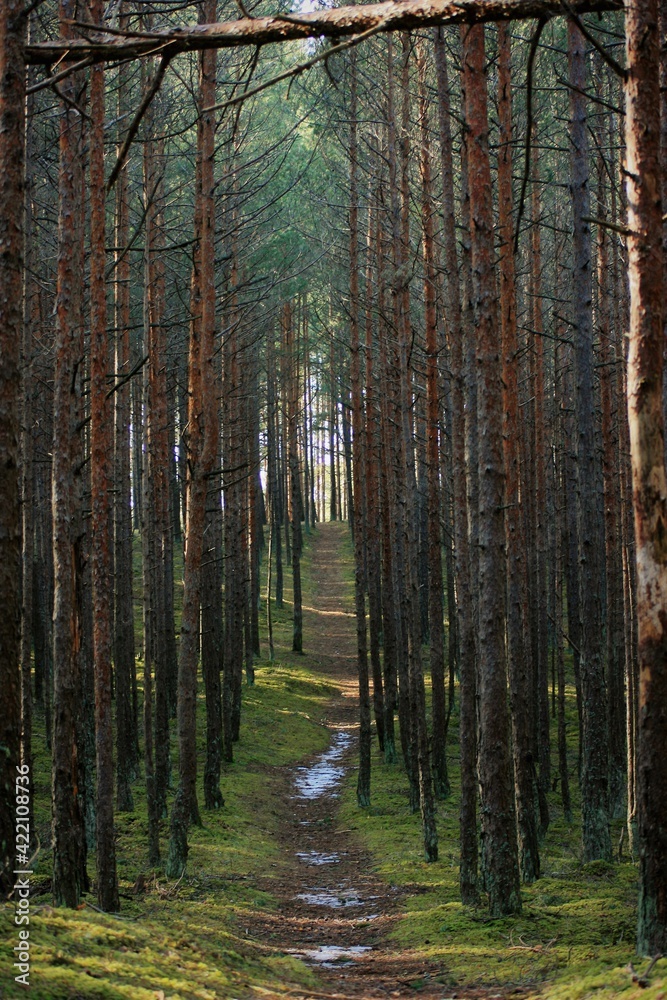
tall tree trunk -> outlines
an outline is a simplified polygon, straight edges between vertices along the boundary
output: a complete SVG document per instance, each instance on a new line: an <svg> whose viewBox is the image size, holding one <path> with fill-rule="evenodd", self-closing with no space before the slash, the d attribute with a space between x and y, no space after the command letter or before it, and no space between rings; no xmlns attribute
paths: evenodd
<svg viewBox="0 0 667 1000"><path fill-rule="evenodd" d="M495 292L492 193L488 145L486 62L483 26L474 26L466 34L464 44L465 110L468 132L468 154L472 256L477 334L478 409L479 429L479 695L480 739L478 770L483 814L484 856L490 915L495 916L521 912L521 902L509 741L509 721L507 703L507 674L504 637L505 571L504 490L501 369Z"/></svg>
<svg viewBox="0 0 667 1000"><path fill-rule="evenodd" d="M406 743L408 726L403 721L403 691L398 692L398 677L403 675L402 632L399 616L399 601L397 555L394 543L394 497L392 485L393 474L392 470L393 452L391 444L390 421L388 361L389 355L387 325L384 316L384 298L383 277L381 272L378 277L380 292L378 351L381 366L380 383L380 483L382 502L382 583L384 652L383 669L385 704L385 759L388 764L396 761L394 717L398 701L401 745L405 764L407 769ZM377 259L382 260L381 250Z"/></svg>
<svg viewBox="0 0 667 1000"><path fill-rule="evenodd" d="M395 715L397 700L397 665L398 647L397 643L396 590L391 528L392 522L388 442L387 359L387 323L383 231L381 215L378 206L376 232L377 284L377 355L379 371L377 378L377 453L378 471L377 478L380 507L377 529L381 545L380 562L381 578L380 583L381 599L383 650L383 682L385 761L393 764L396 760ZM369 400L366 413L371 415L373 401ZM367 374L373 359L367 356ZM367 386L371 384L372 376L369 372L367 376Z"/></svg>
<svg viewBox="0 0 667 1000"><path fill-rule="evenodd" d="M531 269L530 285L532 309L532 353L533 411L534 415L533 444L534 492L532 507L533 583L536 674L536 742L539 767L538 794L540 822L539 833L542 838L546 834L549 824L548 794L551 782L548 683L548 607L546 554L547 550L547 516L544 395L544 348L542 304L542 263L540 223L541 207L539 180L537 129L533 126L532 186Z"/></svg>
<svg viewBox="0 0 667 1000"><path fill-rule="evenodd" d="M300 564L302 545L301 516L302 512L297 433L298 395L298 355L294 347L294 330L291 303L286 303L283 315L284 350L286 363L284 371L286 379L286 427L287 433L286 446L287 456L289 525L291 532L291 554L293 585L293 626L292 651L303 653L303 630L301 568Z"/></svg>
<svg viewBox="0 0 667 1000"><path fill-rule="evenodd" d="M440 400L438 366L438 343L436 313L436 286L434 232L434 211L432 201L431 182L430 143L426 81L426 53L424 43L420 41L417 52L419 89L420 163L422 186L422 237L424 264L424 287L427 381L426 446L427 450L428 528L428 605L429 663L431 676L433 729L432 740L432 764L435 796L445 798L450 792L446 751L447 720L445 690L445 640L444 636L440 464Z"/></svg>
<svg viewBox="0 0 667 1000"><path fill-rule="evenodd" d="M262 487L260 477L260 440L259 377L259 348L257 343L250 345L248 408L248 455L249 559L250 581L249 597L251 632L250 666L252 672L248 679L249 683L254 682L254 671L252 667L252 657L261 655L259 627L260 583L260 566L264 540L262 522ZM306 441L305 460L307 466L308 460L307 441L308 437L306 429Z"/></svg>
<svg viewBox="0 0 667 1000"><path fill-rule="evenodd" d="M563 589L565 581L564 564L564 555L567 549L568 539L563 506L558 495L557 502L555 589L555 614L554 623L557 663L557 676L558 690L557 709L558 731L558 752L561 798L564 816L567 823L572 823L572 810L569 777L567 745L566 694L563 612L564 600ZM561 446L558 457L557 481L562 480L565 461L562 448L565 440L562 409L561 403L560 426L560 442ZM556 352L556 369L558 369L558 352Z"/></svg>
<svg viewBox="0 0 667 1000"><path fill-rule="evenodd" d="M105 267L105 187L104 166L105 74L103 65L99 64L91 68L90 199L91 286L90 291L91 319L91 393L92 559L96 761L96 848L98 905L105 911L116 911L119 907L118 883L116 869L113 803L114 780L113 765L112 676L112 625L113 603L110 484L112 470L113 440L112 405L107 392L110 352L107 331L107 313ZM101 0L94 0L91 11L94 24L102 23L103 7Z"/></svg>
<svg viewBox="0 0 667 1000"><path fill-rule="evenodd" d="M401 218L401 201L398 180L397 135L394 98L393 42L390 36L387 47L388 65L387 122L390 197L391 247L391 286L393 331L387 330L388 349L384 351L387 404L384 447L389 465L387 480L390 496L391 526L390 543L394 548L393 564L395 596L399 726L402 753L409 780L409 798L411 810L417 810L420 802L413 695L415 690L410 681L409 592L406 568L410 566L406 549L405 520L407 516L405 489L407 462L404 418L409 421L403 399L402 377L407 378L407 356L403 361L402 352L405 294L402 286L406 278L403 262L405 222L409 238L409 215L406 210ZM401 133L401 161L406 182L408 178L409 151L407 135ZM407 131L409 119L409 78L403 80L403 123ZM403 75L409 74L409 52L404 52ZM409 202L409 189L404 195L404 202Z"/></svg>
<svg viewBox="0 0 667 1000"><path fill-rule="evenodd" d="M373 307L374 299L373 268L374 226L378 224L378 212L373 210L373 192L369 190L369 199L365 301L365 348L366 352L365 381L366 402L365 411L365 459L364 479L366 514L365 536L367 581L369 605L369 638L371 669L373 680L373 709L380 752L385 752L385 705L381 653L382 631L382 598L379 531L380 527L379 467L379 451L380 445L378 419L377 380L373 370L374 355L373 344Z"/></svg>
<svg viewBox="0 0 667 1000"><path fill-rule="evenodd" d="M78 428L82 421L83 335L81 310L83 267L81 231L83 196L82 116L76 105L80 76L73 74L61 83L66 100L60 118L59 223L54 390L53 489L54 608L53 615L54 667L53 789L53 892L55 904L76 907L87 884L86 865L86 840L82 797L83 781L77 727L82 710L83 696L80 655L82 626L77 598L81 569L81 537L80 512L81 474L76 472ZM72 4L65 0L60 5L61 31L66 36L72 30L67 21L76 15Z"/></svg>
<svg viewBox="0 0 667 1000"><path fill-rule="evenodd" d="M168 444L166 381L166 346L164 324L164 275L161 258L162 238L159 207L163 193L163 140L154 138L156 109L150 108L145 121L146 135L143 160L145 209L144 292L144 334L148 360L145 401L147 417L144 480L145 503L142 507L142 538L147 546L146 581L146 618L151 630L151 658L154 669L155 789L160 815L166 815L170 768L169 711L173 699L168 652L168 631L173 629L173 619L169 612L171 542L169 529Z"/></svg>
<svg viewBox="0 0 667 1000"><path fill-rule="evenodd" d="M28 777L22 779L29 798L27 814L31 845L38 843L34 818L34 782L32 745L33 729L33 704L32 659L35 581L35 439L33 398L35 393L34 368L34 332L40 323L39 290L33 277L35 265L33 234L33 187L34 105L35 98L31 95L28 99L26 113L24 216L24 254L22 357L21 385L22 403L22 419L20 432L22 529L21 626L20 660L21 670L21 764L28 769ZM37 647L35 643L35 688L42 664L38 665Z"/></svg>
<svg viewBox="0 0 667 1000"><path fill-rule="evenodd" d="M225 540L225 646L223 688L223 757L228 762L233 761L233 742L237 739L242 683L244 643L243 626L243 582L245 571L245 556L242 545L243 527L242 491L243 485L241 470L245 460L242 427L242 381L240 376L237 287L238 282L236 236L233 230L231 242L231 305L229 319L230 333L225 343L223 404L225 408L223 420L225 447L223 466L230 471L224 478L225 514L224 522ZM236 204L232 209L232 226L236 225Z"/></svg>
<svg viewBox="0 0 667 1000"><path fill-rule="evenodd" d="M337 465L336 461L337 445L336 437L337 433L337 394L335 376L335 340L331 336L329 354L329 400L330 404L329 417L329 456L330 478L330 493L329 516L331 521L335 521L337 517Z"/></svg>
<svg viewBox="0 0 667 1000"><path fill-rule="evenodd" d="M512 180L511 53L509 28L502 23L498 28L498 102L500 125L500 149L498 163L498 223L500 243L500 296L504 424L505 494L505 525L507 561L507 648L510 691L514 776L521 873L524 882L531 883L539 876L540 864L536 822L535 771L532 749L532 687L526 648L526 553L521 521L520 495L518 389L518 349L513 221L512 216Z"/></svg>
<svg viewBox="0 0 667 1000"><path fill-rule="evenodd" d="M460 888L462 903L473 906L478 900L477 871L478 867L477 810L477 782L476 769L477 749L475 708L476 688L475 638L470 563L465 457L466 446L465 417L463 344L464 334L457 248L456 221L449 86L443 29L436 29L434 39L437 76L443 200L444 251L447 276L447 309L452 387L452 455L455 565L457 598L456 612L460 639L460 743L461 765L460 844Z"/></svg>
<svg viewBox="0 0 667 1000"><path fill-rule="evenodd" d="M149 404L147 416L146 466L138 480L142 488L142 528L141 532L142 552L142 592L144 635L143 659L144 663L143 678L144 755L148 829L148 858L150 864L157 864L160 856L159 839L159 822L166 806L166 772L163 765L165 751L164 742L156 754L155 747L157 733L153 677L156 654L156 600L154 596L157 561L156 526L154 518L144 518L144 514L152 510L153 506L151 499L153 492L150 449L151 411ZM149 384L150 372L148 368L144 368L143 380L144 398L150 402ZM144 288L144 320L145 342L148 342L148 330L146 292ZM164 780L160 783L156 761L160 761Z"/></svg>
<svg viewBox="0 0 667 1000"><path fill-rule="evenodd" d="M663 263L661 255L662 213L660 193L659 64L658 6L656 0L633 0L626 13L627 78L626 87L626 122L629 274L630 282L630 347L627 384L637 569L638 652L640 669L637 762L637 798L640 877L637 947L640 954L655 955L667 951L667 801L663 792L667 784L667 713L667 625L664 614L667 601L667 551L664 540L667 521L667 488L664 446L664 417L662 406L663 327Z"/></svg>
<svg viewBox="0 0 667 1000"><path fill-rule="evenodd" d="M367 642L365 596L366 583L365 566L366 515L364 489L364 415L362 397L359 321L358 205L357 92L356 52L353 48L350 59L350 199L349 222L350 312L351 388L352 394L354 494L350 517L353 528L355 559L355 601L359 698L359 767L357 785L357 805L367 808L371 803L371 718Z"/></svg>
<svg viewBox="0 0 667 1000"><path fill-rule="evenodd" d="M201 583L201 664L206 704L206 759L204 767L204 804L206 809L217 809L225 805L220 786L222 743L221 674L223 666L224 633L222 611L222 581L223 575L221 481L218 472L209 478L207 486L206 511ZM215 469L220 469L222 459L220 447L219 422L219 408L216 400L214 411L206 416L213 421L216 443ZM215 359L215 376L217 382L220 368L220 356Z"/></svg>
<svg viewBox="0 0 667 1000"><path fill-rule="evenodd" d="M132 702L132 690L135 668L133 601L132 532L130 461L130 383L125 383L114 393L115 407L115 528L114 551L115 587L114 604L115 613L114 656L117 735L117 811L131 811L134 805L130 782L136 777L138 736ZM119 176L116 192L116 243L115 278L116 374L119 379L126 377L131 369L130 338L130 255L122 252L129 240L128 181L126 168ZM122 65L119 69L118 96L119 115L123 113L128 89L128 68Z"/></svg>
<svg viewBox="0 0 667 1000"><path fill-rule="evenodd" d="M0 491L0 590L3 595L3 611L0 622L0 681L3 703L0 725L0 743L4 749L0 761L0 892L4 899L15 882L16 844L14 821L16 805L16 782L20 753L21 719L20 631L21 517L19 489L20 349L22 340L23 306L24 117L25 73L23 54L25 25L22 0L1 4L0 15L0 201L3 207L0 217L0 418L0 466L3 470Z"/></svg>
<svg viewBox="0 0 667 1000"><path fill-rule="evenodd" d="M396 276L399 320L398 329L398 399L400 420L398 457L400 464L398 481L404 513L402 524L405 584L403 617L408 637L409 696L412 720L410 757L417 776L425 860L432 862L438 859L438 841L435 818L431 764L428 743L422 656L421 612L419 594L417 485L415 479L415 460L412 412L413 408L412 379L408 354L411 340L409 267L410 251L409 125L410 121L410 66L412 43L408 33L403 33L401 85L402 105L400 144L401 185L400 270Z"/></svg>
<svg viewBox="0 0 667 1000"><path fill-rule="evenodd" d="M213 471L218 450L215 387L215 291L214 268L214 117L210 108L215 103L216 51L205 51L200 54L200 72L197 173L198 181L195 239L199 245L196 253L193 286L198 285L202 316L191 325L188 422L189 430L189 482L184 567L183 605L178 670L179 783L171 817L169 852L166 870L169 877L179 877L184 867L188 854L187 831L190 823L200 824L196 787L197 769L196 728L197 663L199 650L201 569L206 511L206 496L209 474ZM216 0L205 0L199 23L210 23L216 19Z"/></svg>
<svg viewBox="0 0 667 1000"><path fill-rule="evenodd" d="M275 549L276 565L276 607L282 607L282 552L280 524L281 505L280 500L279 475L277 395L275 355L275 333L271 329L266 338L267 395L267 492L270 526L270 549Z"/></svg>
<svg viewBox="0 0 667 1000"><path fill-rule="evenodd" d="M602 646L602 622L603 578L600 561L604 548L599 529L599 478L596 457L593 376L592 285L590 225L586 220L590 216L589 165L585 98L586 82L585 61L586 44L578 26L568 21L568 44L570 95L571 185L574 229L573 319L575 338L576 410L578 438L577 461L577 512L579 543L579 580L582 623L580 667L582 711L582 760L581 777L584 860L611 859L608 805L608 769L609 751Z"/></svg>
<svg viewBox="0 0 667 1000"><path fill-rule="evenodd" d="M609 273L609 238L605 226L600 224L597 233L597 256L598 294L597 313L600 347L600 391L602 415L606 605L607 612L606 635L606 669L610 758L610 790L609 803L611 816L618 819L623 813L625 794L626 762L624 668L625 660L623 621L622 556L621 547L622 537L619 513L620 497L617 457L618 453L618 424L619 412L617 382L617 366L611 328ZM606 171L600 154L598 161L597 217L603 221L606 217Z"/></svg>

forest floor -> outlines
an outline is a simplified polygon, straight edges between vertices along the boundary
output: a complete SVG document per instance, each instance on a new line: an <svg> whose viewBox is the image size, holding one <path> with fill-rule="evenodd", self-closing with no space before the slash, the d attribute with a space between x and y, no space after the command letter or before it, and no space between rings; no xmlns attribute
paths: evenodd
<svg viewBox="0 0 667 1000"><path fill-rule="evenodd" d="M49 798L50 771L40 712L35 719L36 822L42 845L32 882L30 990L14 985L11 952L16 936L11 902L0 909L0 999L30 996L37 1000L301 1000L422 997L426 1000L490 1000L496 998L667 1000L667 959L653 965L647 986L637 982L650 963L633 956L637 877L633 862L582 864L579 826L565 824L556 791L551 797L552 822L542 847L542 879L523 890L524 910L520 917L489 921L483 908L464 908L458 900L458 787L457 712L453 713L449 736L452 796L438 804L440 862L428 865L422 857L419 817L408 810L407 783L401 765L386 765L374 747L371 809L356 808L356 669L352 558L348 525L328 522L310 534L303 563L305 656L291 653L291 605L274 610L276 660L256 663L256 685L244 688L242 732L233 764L225 767L221 782L226 804L191 831L188 867L181 881L168 882L161 868L146 869L146 801L141 779L135 784L135 811L117 816L117 849L122 908L119 916L98 913L91 892L77 912L50 906ZM201 693L198 718L199 772L203 770L205 705ZM576 785L576 710L571 697L570 758ZM160 832L163 857L167 854L168 821ZM172 741L174 775L178 750ZM88 866L94 880L94 854Z"/></svg>
<svg viewBox="0 0 667 1000"><path fill-rule="evenodd" d="M310 554L310 590L304 610L304 633L308 658L314 670L332 684L337 694L326 704L324 720L331 733L331 749L296 768L287 768L283 774L282 815L278 832L286 863L284 869L261 880L260 886L280 901L276 912L256 912L249 924L250 935L305 959L319 971L319 990L290 991L290 995L306 997L450 997L440 964L390 939L390 931L401 918L401 904L408 892L376 876L374 857L361 846L347 818L341 815L341 786L355 771L357 747L357 689L355 620L349 575L345 575L349 528L343 523L320 526ZM471 997L498 995L495 989L468 989L457 996Z"/></svg>
<svg viewBox="0 0 667 1000"><path fill-rule="evenodd" d="M570 1000L648 997L667 1000L667 960L654 964L647 983L636 983L649 964L633 957L636 884L635 865L581 864L578 828L565 824L553 799L553 829L543 848L543 878L525 890L523 916L490 922L482 909L464 908L458 901L457 713L450 733L452 797L439 804L440 862L432 866L423 860L419 817L409 813L407 781L401 765L387 766L374 747L371 809L361 811L356 804L356 755L357 689L352 547L347 524L320 525L309 553L307 606L304 610L304 635L311 668L334 686L336 693L326 705L323 719L330 729L335 763L343 772L327 793L311 798L300 794L303 780L315 787L325 754L285 772L279 835L286 867L261 883L280 903L274 914L255 912L249 933L305 959L319 970L320 992L292 990L294 997L422 997L428 1000L525 997Z"/></svg>

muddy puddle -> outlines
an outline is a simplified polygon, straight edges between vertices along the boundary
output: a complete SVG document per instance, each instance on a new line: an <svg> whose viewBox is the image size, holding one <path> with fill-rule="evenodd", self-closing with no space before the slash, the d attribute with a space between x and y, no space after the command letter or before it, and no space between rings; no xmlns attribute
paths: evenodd
<svg viewBox="0 0 667 1000"><path fill-rule="evenodd" d="M353 743L354 734L345 729L332 730L332 739L329 747L310 764L296 768L294 777L296 805L306 810L305 817L297 820L297 826L303 830L301 849L294 852L301 866L302 878L300 887L295 886L294 902L304 907L321 909L321 917L313 918L319 932L308 946L291 951L310 965L325 969L345 968L352 965L372 949L370 945L350 944L350 935L354 942L354 929L377 918L377 912L364 912L377 909L376 896L367 895L356 879L345 877L350 866L350 857L347 851L330 850L329 820L321 815L322 806L337 798L347 770L345 758ZM339 944L334 942L341 934L345 937Z"/></svg>
<svg viewBox="0 0 667 1000"><path fill-rule="evenodd" d="M323 945L316 948L299 950L292 953L324 968L335 968L353 963L356 959L372 950L370 946L356 946L342 947L331 945Z"/></svg>
<svg viewBox="0 0 667 1000"><path fill-rule="evenodd" d="M328 865L335 864L340 864L341 860L341 856L338 852L330 853L325 853L312 850L307 852L297 852L296 855L302 863L314 866Z"/></svg>
<svg viewBox="0 0 667 1000"><path fill-rule="evenodd" d="M352 735L344 730L337 730L334 735L330 746L313 764L296 768L295 783L298 797L308 800L314 800L328 794L332 798L337 796L336 789L344 777L345 769L341 762L345 753L352 743Z"/></svg>
<svg viewBox="0 0 667 1000"><path fill-rule="evenodd" d="M335 909L340 908L362 906L365 902L355 890L333 890L325 888L315 888L311 891L296 894L295 898L300 900L310 905L322 906Z"/></svg>

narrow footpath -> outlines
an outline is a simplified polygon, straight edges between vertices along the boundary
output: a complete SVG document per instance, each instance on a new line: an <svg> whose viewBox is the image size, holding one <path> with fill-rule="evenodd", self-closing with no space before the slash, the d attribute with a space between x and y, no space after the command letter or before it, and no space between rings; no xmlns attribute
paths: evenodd
<svg viewBox="0 0 667 1000"><path fill-rule="evenodd" d="M263 997L338 998L410 997L443 998L489 996L486 991L453 992L437 980L439 969L411 953L396 951L388 937L393 923L398 919L401 891L380 881L374 874L372 857L356 844L353 829L343 827L338 818L341 786L356 765L357 725L356 644L353 599L343 575L346 524L329 523L319 526L310 550L310 575L314 583L313 591L304 596L304 647L309 659L338 692L328 705L324 722L332 733L329 749L295 768L286 768L280 779L284 782L280 828L285 865L281 875L269 877L260 885L280 901L276 913L257 913L248 931L253 939L300 958L318 970L320 983L314 992L303 988L260 993Z"/></svg>

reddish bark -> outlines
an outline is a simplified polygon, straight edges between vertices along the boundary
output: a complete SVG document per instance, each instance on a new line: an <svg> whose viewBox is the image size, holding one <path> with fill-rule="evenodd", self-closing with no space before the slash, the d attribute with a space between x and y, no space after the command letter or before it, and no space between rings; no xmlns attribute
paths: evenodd
<svg viewBox="0 0 667 1000"><path fill-rule="evenodd" d="M217 402L215 396L214 344L215 332L214 231L214 120L212 111L203 112L215 102L216 52L206 52L200 58L200 77L198 137L198 198L200 206L196 216L195 238L198 242L199 275L195 274L192 284L198 283L201 308L201 320L193 323L190 348L188 426L189 472L184 568L184 584L178 669L179 784L172 812L167 872L172 877L179 877L188 858L187 829L191 822L200 823L196 789L197 767L196 740L196 703L200 624L200 589L208 475L213 470L217 454ZM216 0L207 0L202 13L202 22L210 22L215 16Z"/></svg>
<svg viewBox="0 0 667 1000"><path fill-rule="evenodd" d="M626 12L627 79L626 88L626 121L629 277L630 281L630 332L627 385L636 551L639 678L639 699L637 761L637 799L640 884L637 947L641 954L655 955L667 951L667 801L663 792L667 784L667 712L667 548L664 541L667 523L667 486L664 451L664 417L662 407L663 324L663 263L661 255L660 126L658 7L656 0L633 0Z"/></svg>
<svg viewBox="0 0 667 1000"><path fill-rule="evenodd" d="M492 195L488 142L486 63L483 26L476 26L467 31L464 42L465 110L467 125L472 258L477 336L479 447L479 692L480 739L478 768L484 824L483 828L485 868L491 916L521 912L521 902L509 741L509 722L507 704L507 671L505 653L504 575L504 483L502 429L502 388L495 286Z"/></svg>

